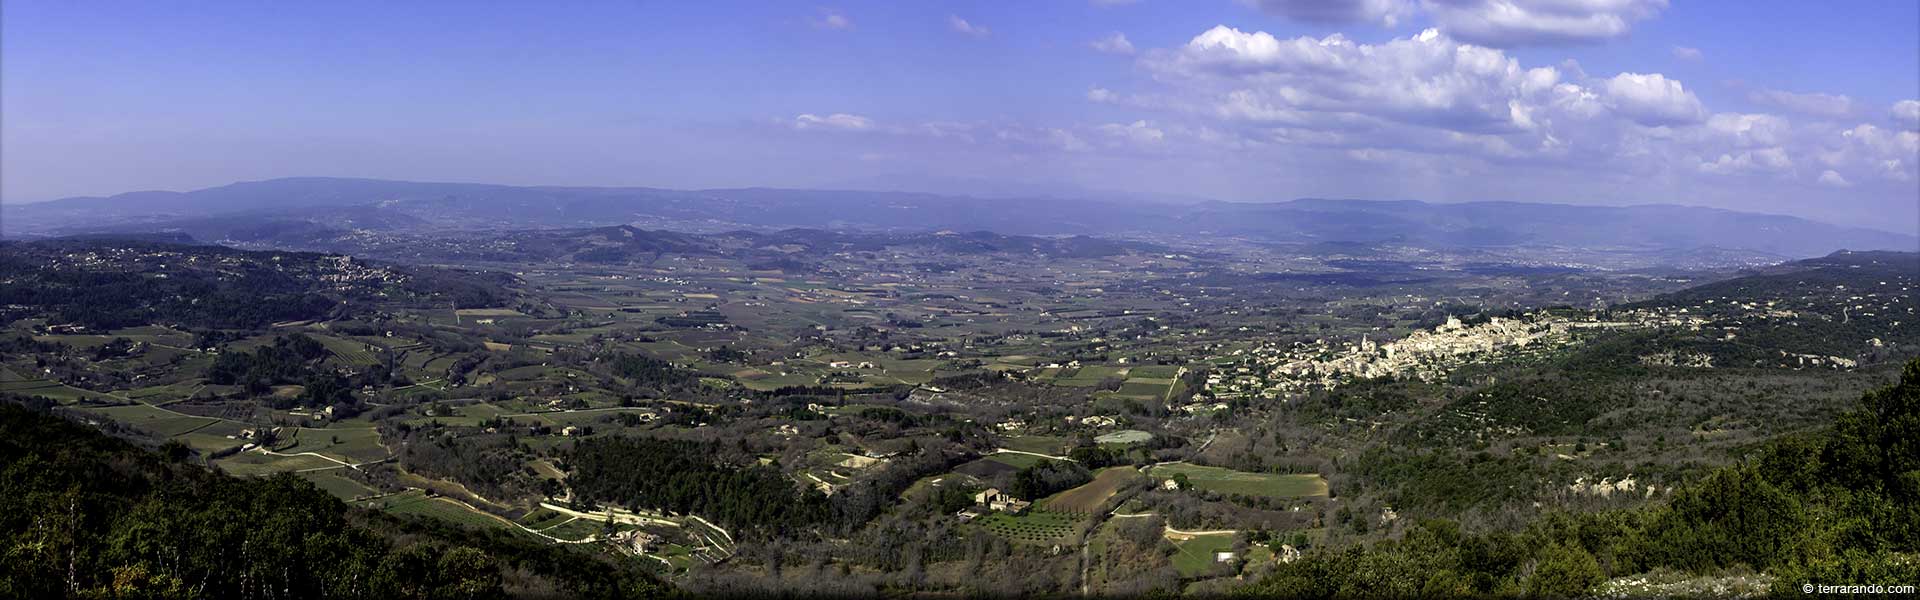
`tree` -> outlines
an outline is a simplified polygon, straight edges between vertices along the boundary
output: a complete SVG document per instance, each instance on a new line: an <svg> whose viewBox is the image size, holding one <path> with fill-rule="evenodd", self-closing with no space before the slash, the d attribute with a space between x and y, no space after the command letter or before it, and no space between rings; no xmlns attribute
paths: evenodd
<svg viewBox="0 0 1920 600"><path fill-rule="evenodd" d="M1557 544L1547 550L1539 560L1533 575L1528 583L1530 596L1547 598L1570 598L1584 594L1588 589L1604 580L1605 576L1597 560L1588 552L1576 544Z"/></svg>

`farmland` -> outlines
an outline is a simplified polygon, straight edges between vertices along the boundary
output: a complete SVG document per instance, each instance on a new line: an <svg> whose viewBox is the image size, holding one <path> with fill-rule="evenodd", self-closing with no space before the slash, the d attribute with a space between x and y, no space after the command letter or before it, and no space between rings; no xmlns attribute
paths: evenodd
<svg viewBox="0 0 1920 600"><path fill-rule="evenodd" d="M1093 481L1050 497L1040 502L1048 511L1067 513L1089 514L1100 510L1126 483L1140 478L1139 472L1134 467L1110 467L1097 472Z"/></svg>
<svg viewBox="0 0 1920 600"><path fill-rule="evenodd" d="M1068 542L1076 534L1077 516L1040 510L1031 510L1024 514L1016 515L996 512L981 516L974 522L987 531L1010 541L1033 544L1054 544Z"/></svg>
<svg viewBox="0 0 1920 600"><path fill-rule="evenodd" d="M1189 482L1198 489L1221 493L1284 499L1327 495L1327 485L1324 479L1316 474L1274 474L1241 472L1223 468L1179 463L1157 465L1148 470L1148 474L1157 480L1167 480L1178 474L1184 474Z"/></svg>

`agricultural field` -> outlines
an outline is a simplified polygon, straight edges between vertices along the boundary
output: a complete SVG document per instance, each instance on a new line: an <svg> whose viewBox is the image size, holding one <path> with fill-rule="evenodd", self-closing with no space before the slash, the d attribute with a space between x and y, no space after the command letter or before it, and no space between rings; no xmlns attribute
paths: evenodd
<svg viewBox="0 0 1920 600"><path fill-rule="evenodd" d="M1059 455L1067 450L1068 442L1067 438L1056 436L1025 435L1004 437L1000 441L1001 447L1018 451L1052 455Z"/></svg>
<svg viewBox="0 0 1920 600"><path fill-rule="evenodd" d="M214 461L215 465L229 474L239 477L257 476L283 472L295 472L335 468L344 468L340 463L317 456L307 455L281 456L268 454L256 450L242 453Z"/></svg>
<svg viewBox="0 0 1920 600"><path fill-rule="evenodd" d="M445 498L430 496L422 490L410 490L368 502L368 507L396 514L423 516L477 529L504 529L519 530L498 517L476 511L457 502Z"/></svg>
<svg viewBox="0 0 1920 600"><path fill-rule="evenodd" d="M1147 473L1157 481L1170 479L1176 474L1185 474L1189 482L1197 489L1221 493L1276 498L1294 498L1326 495L1328 488L1325 480L1319 474L1274 474L1241 472L1223 468L1179 463L1170 463L1153 466Z"/></svg>
<svg viewBox="0 0 1920 600"><path fill-rule="evenodd" d="M1128 466L1117 466L1104 469L1097 473L1091 482L1054 495L1039 502L1049 511L1066 513L1089 514L1097 512L1107 504L1126 483L1140 478L1140 474L1135 468Z"/></svg>
<svg viewBox="0 0 1920 600"><path fill-rule="evenodd" d="M364 342L325 335L311 335L312 338L319 342L335 355L344 363L355 368L362 368L374 365L379 361L369 349L369 344Z"/></svg>
<svg viewBox="0 0 1920 600"><path fill-rule="evenodd" d="M388 457L389 453L385 447L381 445L378 431L372 427L342 427L327 428L288 428L281 431L282 441L291 435L292 443L279 446L275 451L283 453L298 453L311 452L321 454L352 463L362 463L380 460Z"/></svg>
<svg viewBox="0 0 1920 600"><path fill-rule="evenodd" d="M1075 533L1075 527L1079 522L1079 516L1040 510L1030 510L1023 515L1011 515L999 512L990 513L977 518L974 522L992 534L1016 542L1039 544L1067 543Z"/></svg>
<svg viewBox="0 0 1920 600"><path fill-rule="evenodd" d="M351 501L377 494L376 490L361 483L348 478L342 474L342 470L336 469L305 472L298 475L312 482L317 487L344 501Z"/></svg>
<svg viewBox="0 0 1920 600"><path fill-rule="evenodd" d="M130 404L118 406L82 408L86 412L97 414L136 427L162 437L172 437L191 433L219 422L219 419L186 415L144 404Z"/></svg>

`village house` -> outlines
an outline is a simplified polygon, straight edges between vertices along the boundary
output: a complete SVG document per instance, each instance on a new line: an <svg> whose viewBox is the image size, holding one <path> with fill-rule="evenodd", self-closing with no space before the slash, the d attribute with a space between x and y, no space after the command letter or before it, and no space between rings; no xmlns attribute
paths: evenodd
<svg viewBox="0 0 1920 600"><path fill-rule="evenodd" d="M991 510L1013 514L1021 513L1031 506L1031 502L1017 499L1003 493L996 488L990 488L976 495L975 499L977 504L986 506Z"/></svg>

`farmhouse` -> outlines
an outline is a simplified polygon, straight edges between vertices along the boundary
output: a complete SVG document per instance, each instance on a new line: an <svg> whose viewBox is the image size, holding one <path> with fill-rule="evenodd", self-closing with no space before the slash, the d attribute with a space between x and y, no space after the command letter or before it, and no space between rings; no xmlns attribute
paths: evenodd
<svg viewBox="0 0 1920 600"><path fill-rule="evenodd" d="M977 504L984 505L995 511L1017 514L1021 513L1031 506L1031 502L1017 499L1002 493L996 488L990 488L976 495L975 499Z"/></svg>

